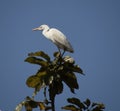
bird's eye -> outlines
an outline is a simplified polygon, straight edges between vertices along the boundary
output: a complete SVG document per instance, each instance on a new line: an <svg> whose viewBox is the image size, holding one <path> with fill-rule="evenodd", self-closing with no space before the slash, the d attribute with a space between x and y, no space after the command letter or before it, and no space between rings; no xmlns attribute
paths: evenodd
<svg viewBox="0 0 120 111"><path fill-rule="evenodd" d="M40 25L39 29L42 30L42 27Z"/></svg>

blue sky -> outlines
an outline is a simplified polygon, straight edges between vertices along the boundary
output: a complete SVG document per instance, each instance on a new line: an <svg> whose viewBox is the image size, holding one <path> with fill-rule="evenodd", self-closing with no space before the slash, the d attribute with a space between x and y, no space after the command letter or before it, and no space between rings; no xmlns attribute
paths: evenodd
<svg viewBox="0 0 120 111"><path fill-rule="evenodd" d="M66 104L65 98L73 96L81 98L82 101L89 97L92 101L99 102L103 102L106 107L106 111L119 111L120 109L119 103L120 95L119 97L120 91L119 85L120 83L120 0L56 0L1 0L0 3L0 60L0 109L3 111L12 111L19 102L23 100L27 96L32 96L33 89L27 87L25 83L27 77L37 72L38 66L33 65L23 62L29 52L33 52L37 51L42 50L49 54L52 58L52 53L58 49L52 43L42 36L41 32L33 32L32 29L41 25L42 24L47 24L51 27L57 28L63 32L67 37L71 43L75 51L76 52L72 54L66 53L72 56L84 71L84 73L87 75L83 76L76 74L80 85L80 89L76 91L75 95L70 93L69 89L65 85L63 94L59 95L56 99L57 109L59 111L60 107ZM37 101L41 96L40 94L36 97Z"/></svg>

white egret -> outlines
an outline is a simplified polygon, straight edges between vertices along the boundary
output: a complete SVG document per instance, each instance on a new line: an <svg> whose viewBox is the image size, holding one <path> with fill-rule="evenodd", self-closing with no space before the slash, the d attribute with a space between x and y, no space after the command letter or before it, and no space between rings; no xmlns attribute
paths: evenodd
<svg viewBox="0 0 120 111"><path fill-rule="evenodd" d="M62 56L66 50L67 51L73 53L74 51L70 43L67 39L66 37L62 32L55 28L49 28L49 26L47 25L42 25L37 28L34 28L33 31L40 30L42 30L42 34L48 39L52 41L58 48L61 55L60 49L63 49L64 50Z"/></svg>

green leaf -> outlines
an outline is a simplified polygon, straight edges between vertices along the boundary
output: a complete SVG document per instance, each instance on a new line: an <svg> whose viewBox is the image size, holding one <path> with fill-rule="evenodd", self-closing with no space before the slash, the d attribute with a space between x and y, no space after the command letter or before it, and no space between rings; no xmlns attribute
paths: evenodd
<svg viewBox="0 0 120 111"><path fill-rule="evenodd" d="M79 109L73 105L67 105L63 107L62 108L62 109L74 111L79 111Z"/></svg>
<svg viewBox="0 0 120 111"><path fill-rule="evenodd" d="M58 57L60 57L60 52L54 52L53 56L57 58Z"/></svg>
<svg viewBox="0 0 120 111"><path fill-rule="evenodd" d="M73 72L77 72L83 74L84 74L81 68L77 65L73 66L75 67L71 67L71 69Z"/></svg>
<svg viewBox="0 0 120 111"><path fill-rule="evenodd" d="M75 61L72 57L68 56L66 56L62 59L64 59L64 62L71 64L70 65L75 63Z"/></svg>
<svg viewBox="0 0 120 111"><path fill-rule="evenodd" d="M89 107L91 103L92 102L88 99L85 99L87 100L83 103L88 107Z"/></svg>
<svg viewBox="0 0 120 111"><path fill-rule="evenodd" d="M40 109L41 110L45 110L46 108L43 102L39 102L38 105Z"/></svg>
<svg viewBox="0 0 120 111"><path fill-rule="evenodd" d="M50 106L46 106L45 109L45 111L52 110L52 107Z"/></svg>
<svg viewBox="0 0 120 111"><path fill-rule="evenodd" d="M69 98L66 100L70 103L77 105L79 108L81 103L79 99L75 98Z"/></svg>
<svg viewBox="0 0 120 111"><path fill-rule="evenodd" d="M45 82L43 83L46 85L52 84L51 83L53 80L53 75L55 74L48 71L46 70L48 69L41 68L37 73L36 75L40 78L42 78L40 79Z"/></svg>
<svg viewBox="0 0 120 111"><path fill-rule="evenodd" d="M55 94L59 94L62 93L63 89L63 85L62 81L54 81L54 84Z"/></svg>
<svg viewBox="0 0 120 111"><path fill-rule="evenodd" d="M28 56L39 56L45 59L49 62L50 61L50 57L45 53L43 51L39 51L34 53L33 52L28 54Z"/></svg>
<svg viewBox="0 0 120 111"><path fill-rule="evenodd" d="M85 109L85 106L79 99L75 98L68 98L67 100L68 102L73 104L77 106L81 109Z"/></svg>
<svg viewBox="0 0 120 111"><path fill-rule="evenodd" d="M97 106L96 107L91 110L93 111L102 111L102 109Z"/></svg>
<svg viewBox="0 0 120 111"><path fill-rule="evenodd" d="M77 89L79 88L75 74L71 72L67 72L69 73L61 74L61 78L63 82L64 81L69 87L69 88L73 90L74 88Z"/></svg>
<svg viewBox="0 0 120 111"><path fill-rule="evenodd" d="M49 96L51 101L55 96L57 94L58 94L62 93L63 89L63 85L62 81L56 78L55 79L54 77L52 82L49 86Z"/></svg>
<svg viewBox="0 0 120 111"><path fill-rule="evenodd" d="M93 102L92 105L93 110L91 111L103 111L101 110L105 109L105 105L101 103L97 103Z"/></svg>
<svg viewBox="0 0 120 111"><path fill-rule="evenodd" d="M30 101L26 101L26 104L30 106L32 108L37 108L38 106L38 102L37 102L33 100L28 100Z"/></svg>
<svg viewBox="0 0 120 111"><path fill-rule="evenodd" d="M68 71L80 73L84 75L83 71L82 70L78 65L74 65L68 62L66 62L62 65L64 65L64 68L68 70Z"/></svg>
<svg viewBox="0 0 120 111"><path fill-rule="evenodd" d="M70 91L75 94L75 92L74 88L70 88Z"/></svg>
<svg viewBox="0 0 120 111"><path fill-rule="evenodd" d="M51 80L51 74L50 74L45 70L39 70L36 75L40 78L41 78L42 82L43 80L45 85L49 85Z"/></svg>
<svg viewBox="0 0 120 111"><path fill-rule="evenodd" d="M39 59L35 57L29 57L25 59L25 62L30 62L28 63L36 64L40 65L44 67L48 66L48 62L45 61L41 59Z"/></svg>
<svg viewBox="0 0 120 111"><path fill-rule="evenodd" d="M26 111L32 111L33 108L31 107L28 101L25 102L25 107Z"/></svg>
<svg viewBox="0 0 120 111"><path fill-rule="evenodd" d="M38 85L41 84L42 85L41 81L39 77L35 75L33 75L29 77L26 82L27 86L30 87L34 88Z"/></svg>
<svg viewBox="0 0 120 111"><path fill-rule="evenodd" d="M41 78L42 77L48 75L47 71L45 70L39 70L36 75Z"/></svg>
<svg viewBox="0 0 120 111"><path fill-rule="evenodd" d="M15 109L15 111L21 111L23 106L25 105L25 101L23 101L17 105Z"/></svg>
<svg viewBox="0 0 120 111"><path fill-rule="evenodd" d="M93 102L92 105L92 107L94 107L98 105L98 103Z"/></svg>

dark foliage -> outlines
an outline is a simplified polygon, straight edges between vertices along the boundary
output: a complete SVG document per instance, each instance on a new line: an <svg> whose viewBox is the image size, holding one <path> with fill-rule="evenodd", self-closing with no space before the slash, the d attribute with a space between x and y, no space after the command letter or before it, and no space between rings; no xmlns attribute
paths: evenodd
<svg viewBox="0 0 120 111"><path fill-rule="evenodd" d="M27 78L26 83L27 86L31 88L34 88L34 92L31 98L30 97L26 97L26 99L19 104L17 106L15 110L16 111L21 111L22 107L25 106L26 111L31 111L35 108L39 108L41 110L46 110L44 111L50 110L55 111L55 97L63 92L63 82L67 85L72 93L75 93L75 89L79 89L79 87L75 73L80 73L78 74L84 75L82 69L77 65L72 57L68 56L61 56L59 52L56 52L52 55L54 56L54 60L51 60L50 56L44 52L42 51L37 52L28 54L28 56L25 60L25 62L27 62L33 64L39 65L40 67L36 73ZM62 109L74 111L103 111L103 104L91 103L91 102L88 98L86 101L82 102L78 99L76 98L71 98L67 99L69 103L71 103L72 104L62 107ZM41 88L44 88L44 93L43 91L44 97L45 99L42 101L36 101L34 100L34 96L39 92ZM49 94L49 100L46 96L46 89L48 90Z"/></svg>
<svg viewBox="0 0 120 111"><path fill-rule="evenodd" d="M91 103L92 102L88 99L87 99L83 102L79 101L81 100L77 98L68 98L67 100L69 104L70 102L70 104L63 107L61 108L63 109L73 111L103 111L105 108L104 104L100 103L93 103L95 102Z"/></svg>

